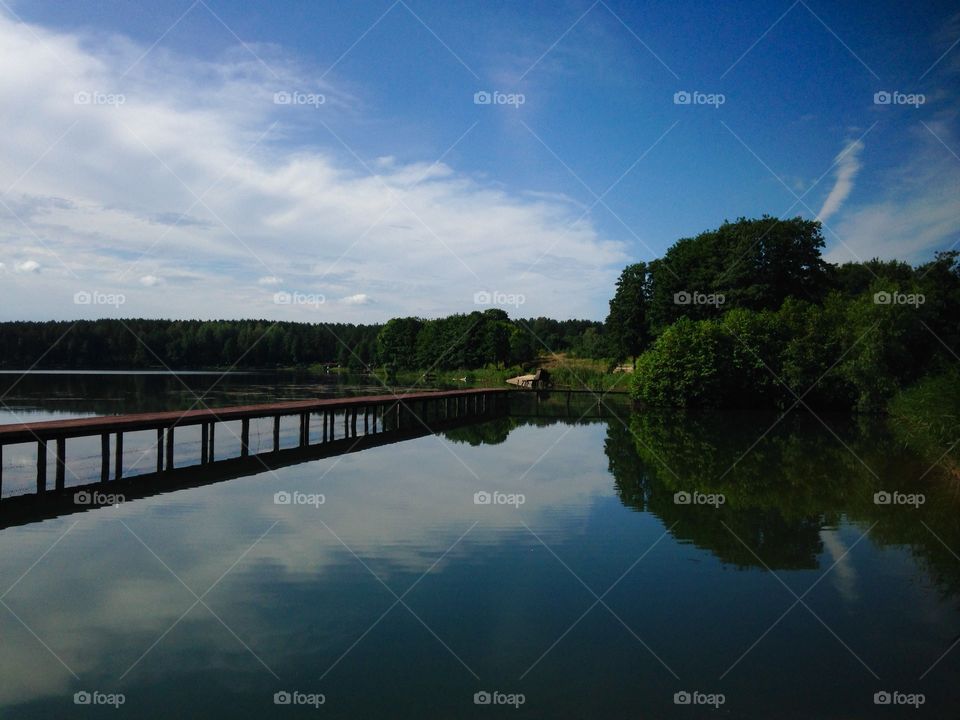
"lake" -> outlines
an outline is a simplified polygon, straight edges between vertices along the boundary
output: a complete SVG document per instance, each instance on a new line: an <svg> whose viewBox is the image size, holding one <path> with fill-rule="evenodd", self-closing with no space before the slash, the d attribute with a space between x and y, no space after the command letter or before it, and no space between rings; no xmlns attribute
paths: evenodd
<svg viewBox="0 0 960 720"><path fill-rule="evenodd" d="M623 399L609 398L600 406L590 397L518 393L507 416L389 445L0 530L0 713L4 718L137 717L521 718L795 718L956 717L960 664L960 519L956 487L895 443L881 419L804 414L633 412ZM191 407L200 394L208 406L368 392L376 389L295 374L89 374L0 375L0 422ZM31 447L4 448L4 497L30 487ZM125 466L135 468L136 445L125 446ZM81 457L73 484L88 472Z"/></svg>

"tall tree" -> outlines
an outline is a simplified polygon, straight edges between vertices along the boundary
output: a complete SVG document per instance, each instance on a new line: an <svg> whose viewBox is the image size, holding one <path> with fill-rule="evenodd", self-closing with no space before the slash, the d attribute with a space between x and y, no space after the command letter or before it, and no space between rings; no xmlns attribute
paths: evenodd
<svg viewBox="0 0 960 720"><path fill-rule="evenodd" d="M649 329L648 308L650 296L650 277L646 263L641 262L627 266L622 272L617 282L615 294L609 303L610 308L606 324L614 357L619 362L631 356L636 367L636 356L645 348L649 341Z"/></svg>

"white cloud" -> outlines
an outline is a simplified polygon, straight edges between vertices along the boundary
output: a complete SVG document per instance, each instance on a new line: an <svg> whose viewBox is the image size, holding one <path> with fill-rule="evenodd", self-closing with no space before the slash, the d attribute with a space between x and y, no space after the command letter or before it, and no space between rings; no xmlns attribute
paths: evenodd
<svg viewBox="0 0 960 720"><path fill-rule="evenodd" d="M579 212L563 199L505 190L432 159L404 163L377 151L364 166L315 122L320 116L332 129L356 124L345 93L321 86L329 101L319 109L274 105L277 90L311 87L313 74L271 54L268 62L284 79L281 88L274 75L242 50L215 61L179 57L157 46L124 77L120 76L146 49L120 37L90 39L20 24L0 13L0 107L17 109L4 114L4 142L0 147L0 188L16 183L6 200L34 231L27 236L17 218L0 212L0 241L12 255L30 254L45 266L34 287L2 307L8 318L62 317L74 309L69 297L82 287L110 287L126 293L125 313L147 317L256 317L363 322L401 315L433 316L472 309L472 293L463 288L501 286L526 296L525 313L563 317L602 316L618 272L628 260L621 245L603 240L588 221L570 227ZM292 288L313 288L329 297L350 297L358 285L378 302L329 303L315 313L297 305L280 306L256 287L258 278L281 278ZM162 307L137 281L147 269L177 291L166 294ZM77 92L123 93L123 105L74 104ZM409 156L401 146L395 156Z"/></svg>
<svg viewBox="0 0 960 720"><path fill-rule="evenodd" d="M367 294L360 293L341 298L340 301L345 304L360 305L368 304L370 300Z"/></svg>
<svg viewBox="0 0 960 720"><path fill-rule="evenodd" d="M951 113L943 121L927 120L927 128L920 124L907 134L911 146L906 161L885 171L881 180L882 186L887 188L886 194L872 202L846 208L825 234L829 242L826 258L832 262L867 260L875 257L883 259L899 259L917 263L932 259L934 250L950 248L960 240L960 164L943 146L958 146L958 139L952 129Z"/></svg>
<svg viewBox="0 0 960 720"><path fill-rule="evenodd" d="M273 286L281 284L283 279L276 276L265 276L259 278L257 282L261 285L268 286Z"/></svg>
<svg viewBox="0 0 960 720"><path fill-rule="evenodd" d="M33 260L21 261L15 265L15 269L19 272L24 273L36 273L41 267L39 263Z"/></svg>
<svg viewBox="0 0 960 720"><path fill-rule="evenodd" d="M835 183L824 202L818 214L818 218L824 222L837 212L850 194L854 185L854 180L861 167L859 156L865 146L861 140L856 140L849 143L835 158Z"/></svg>
<svg viewBox="0 0 960 720"><path fill-rule="evenodd" d="M143 285L149 287L155 286L161 282L160 278L154 275L143 275L138 281Z"/></svg>

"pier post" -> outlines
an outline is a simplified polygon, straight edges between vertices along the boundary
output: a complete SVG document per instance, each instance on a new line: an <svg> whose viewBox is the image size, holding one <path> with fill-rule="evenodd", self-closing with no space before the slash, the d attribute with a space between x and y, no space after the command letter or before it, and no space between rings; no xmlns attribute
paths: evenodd
<svg viewBox="0 0 960 720"><path fill-rule="evenodd" d="M328 418L328 414L325 409L322 413L322 442L327 442L327 434Z"/></svg>
<svg viewBox="0 0 960 720"><path fill-rule="evenodd" d="M109 478L110 461L109 457L110 449L110 439L108 433L101 433L101 482L107 482Z"/></svg>
<svg viewBox="0 0 960 720"><path fill-rule="evenodd" d="M55 486L57 490L63 490L65 485L65 440L67 439L62 437L57 439L57 445L56 443L57 454L56 475Z"/></svg>
<svg viewBox="0 0 960 720"><path fill-rule="evenodd" d="M357 437L357 418L358 412L356 406L353 406L350 411L351 417L351 433L352 437Z"/></svg>
<svg viewBox="0 0 960 720"><path fill-rule="evenodd" d="M170 426L165 433L165 445L166 463L165 467L168 472L174 469L174 445L175 433L174 426Z"/></svg>
<svg viewBox="0 0 960 720"><path fill-rule="evenodd" d="M372 422L373 434L377 434L377 417L380 410L380 405L374 405L372 411Z"/></svg>
<svg viewBox="0 0 960 720"><path fill-rule="evenodd" d="M279 452L280 448L280 416L276 415L273 419L273 452Z"/></svg>
<svg viewBox="0 0 960 720"><path fill-rule="evenodd" d="M208 463L213 463L215 459L214 453L215 439L215 421L211 421L209 424L209 436L208 459Z"/></svg>
<svg viewBox="0 0 960 720"><path fill-rule="evenodd" d="M243 418L241 421L241 456L246 458L249 454L249 418Z"/></svg>
<svg viewBox="0 0 960 720"><path fill-rule="evenodd" d="M122 479L123 444L123 435L121 431L117 431L116 436L115 461L115 472L114 476L116 481Z"/></svg>
<svg viewBox="0 0 960 720"><path fill-rule="evenodd" d="M47 451L47 440L39 440L37 454L37 492L42 493L46 491L46 473Z"/></svg>
<svg viewBox="0 0 960 720"><path fill-rule="evenodd" d="M164 445L163 428L158 426L157 431L157 457L156 472L159 473L163 471L163 463Z"/></svg>
<svg viewBox="0 0 960 720"><path fill-rule="evenodd" d="M364 406L363 412L364 424L364 434L365 436L369 434L369 407Z"/></svg>
<svg viewBox="0 0 960 720"><path fill-rule="evenodd" d="M208 463L208 450L209 446L208 423L202 423L200 427L201 429L201 465L204 465Z"/></svg>

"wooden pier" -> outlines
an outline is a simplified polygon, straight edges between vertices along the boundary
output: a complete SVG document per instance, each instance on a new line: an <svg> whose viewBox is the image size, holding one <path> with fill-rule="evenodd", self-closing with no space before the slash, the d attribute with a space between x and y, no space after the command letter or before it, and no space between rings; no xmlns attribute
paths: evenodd
<svg viewBox="0 0 960 720"><path fill-rule="evenodd" d="M4 445L36 442L36 496L48 493L48 454L50 443L55 445L54 491L64 491L66 484L66 440L73 438L100 436L101 443L100 482L123 480L123 442L125 432L156 431L156 475L175 470L177 428L201 426L200 467L215 463L216 428L219 423L240 420L240 458L250 457L250 420L273 418L272 448L257 457L281 452L281 418L294 416L299 419L298 449L358 437L358 421L362 418L363 432L359 437L421 428L429 429L432 423L479 418L501 410L506 404L504 396L513 391L501 389L472 389L296 401L195 410L108 416L0 425L0 497L2 493L2 461ZM318 443L310 443L311 417L320 429ZM337 431L338 420L342 422L342 431Z"/></svg>

